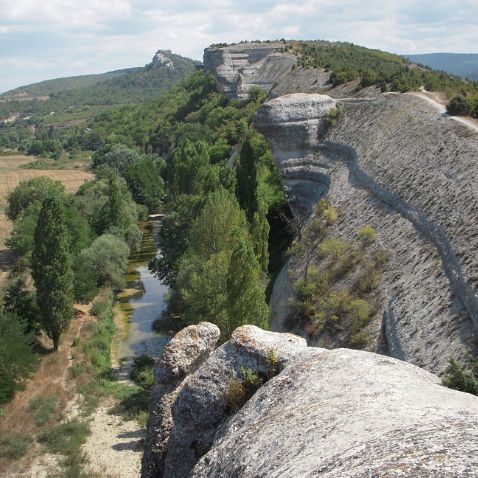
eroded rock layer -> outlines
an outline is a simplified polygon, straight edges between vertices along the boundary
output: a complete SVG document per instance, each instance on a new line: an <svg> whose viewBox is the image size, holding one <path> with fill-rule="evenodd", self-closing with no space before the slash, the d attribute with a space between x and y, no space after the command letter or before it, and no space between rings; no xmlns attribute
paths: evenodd
<svg viewBox="0 0 478 478"><path fill-rule="evenodd" d="M256 86L268 92L288 74L296 63L296 57L292 55L279 53L282 43L249 43L220 48L211 47L204 50L204 63L205 69L215 74L225 92L231 97L246 97L251 87Z"/></svg>
<svg viewBox="0 0 478 478"><path fill-rule="evenodd" d="M315 110L298 123L295 111L309 111L322 95L312 94L291 94L267 101L256 115L255 124L267 137L279 166L287 192L299 212L310 213L313 205L324 194L341 213L333 231L336 236L353 240L361 226L368 225L377 228L379 245L388 252L390 258L380 284L378 313L371 329L377 345L382 326L387 337L389 354L439 373L443 371L450 357L462 358L475 347L478 322L478 300L476 290L478 274L478 233L476 228L478 212L478 190L475 185L478 178L478 135L465 127L437 114L433 107L421 99L410 95L380 95L363 99L319 100L324 104L339 105L342 115L336 126L323 131L309 127L310 121L318 124L325 111ZM284 303L285 298L276 296L280 290L286 290L287 274L282 274L272 298L273 303ZM279 331L285 325L273 320Z"/></svg>

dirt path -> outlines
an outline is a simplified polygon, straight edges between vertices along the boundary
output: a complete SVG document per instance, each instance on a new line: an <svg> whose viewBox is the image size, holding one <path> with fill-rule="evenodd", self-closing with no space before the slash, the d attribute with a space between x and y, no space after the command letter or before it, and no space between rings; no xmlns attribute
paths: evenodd
<svg viewBox="0 0 478 478"><path fill-rule="evenodd" d="M34 436L38 431L32 418L32 413L29 409L29 404L32 399L39 396L48 396L55 395L58 399L58 410L66 412L75 409L74 403L77 399L73 389L73 384L69 377L69 368L72 362L72 341L74 337L78 336L82 325L90 318L88 305L75 305L75 311L76 318L62 338L58 352L46 354L42 359L38 368L31 380L27 384L25 390L17 393L12 401L3 408L5 417L0 423L0 434L12 434L22 432ZM42 446L36 442L33 445L25 456L13 463L0 459L0 476L11 478L43 478L54 476L59 470L58 464L61 457L47 453L43 453Z"/></svg>
<svg viewBox="0 0 478 478"><path fill-rule="evenodd" d="M134 478L140 476L141 462L143 451L143 441L145 434L145 429L135 420L128 420L113 411L118 401L112 398L107 398L93 413L90 425L91 434L83 448L89 463L85 470L90 474L96 474L102 477L121 478ZM115 309L115 324L116 330L111 352L112 358L112 367L119 382L128 385L133 385L129 378L129 365L122 365L118 359L119 349L119 342L127 336L128 324L123 318L119 309Z"/></svg>
<svg viewBox="0 0 478 478"><path fill-rule="evenodd" d="M445 104L441 101L433 96L433 93L422 91L420 92L410 92L405 94L418 97L424 100L430 104L441 114L448 118L458 122L477 132L478 132L478 121L472 118L459 116L448 115Z"/></svg>

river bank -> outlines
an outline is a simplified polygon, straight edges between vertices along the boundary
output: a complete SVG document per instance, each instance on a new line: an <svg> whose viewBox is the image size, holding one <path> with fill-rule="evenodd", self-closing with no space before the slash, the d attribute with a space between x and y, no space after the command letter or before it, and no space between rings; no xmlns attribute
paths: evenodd
<svg viewBox="0 0 478 478"><path fill-rule="evenodd" d="M126 277L126 288L117 294L113 309L114 313L115 332L111 349L111 364L119 389L124 391L127 398L123 399L122 393L106 397L92 414L90 425L90 436L83 447L88 464L85 468L88 474L119 478L139 477L145 432L145 411L140 410L137 417L128 416L130 401L133 407L141 408L147 405L148 391L138 389L130 379L130 374L135 358L144 355L156 358L170 338L165 335L155 333L152 328L153 322L159 318L166 308L165 297L169 289L148 271L149 260L159 253L156 240L160 224L156 217L141 225L143 239L140 250L131 256Z"/></svg>

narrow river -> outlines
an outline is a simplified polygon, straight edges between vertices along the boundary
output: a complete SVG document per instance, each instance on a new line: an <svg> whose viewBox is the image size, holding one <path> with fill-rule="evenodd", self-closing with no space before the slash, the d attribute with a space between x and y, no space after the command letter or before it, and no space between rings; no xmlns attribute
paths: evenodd
<svg viewBox="0 0 478 478"><path fill-rule="evenodd" d="M127 287L118 296L118 304L122 314L122 332L117 351L117 359L123 364L122 368L127 370L135 357L142 355L148 355L156 358L170 338L166 335L153 332L153 323L160 318L166 308L166 302L165 297L169 288L147 270L149 261L160 253L155 240L157 236L159 227L159 220L155 219L142 224L143 239L140 250L130 257L127 276Z"/></svg>

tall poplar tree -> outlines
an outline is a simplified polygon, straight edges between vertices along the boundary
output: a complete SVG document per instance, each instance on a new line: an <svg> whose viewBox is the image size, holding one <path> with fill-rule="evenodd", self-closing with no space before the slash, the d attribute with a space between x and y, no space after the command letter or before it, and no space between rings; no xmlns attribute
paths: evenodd
<svg viewBox="0 0 478 478"><path fill-rule="evenodd" d="M73 317L74 310L73 305L74 299L73 276L69 246L68 230L66 225L64 207L60 198L54 196L46 198L43 202L34 236L34 248L32 256L32 274L37 292L37 302L42 326L53 341L55 352L58 348L60 335L65 331Z"/></svg>

